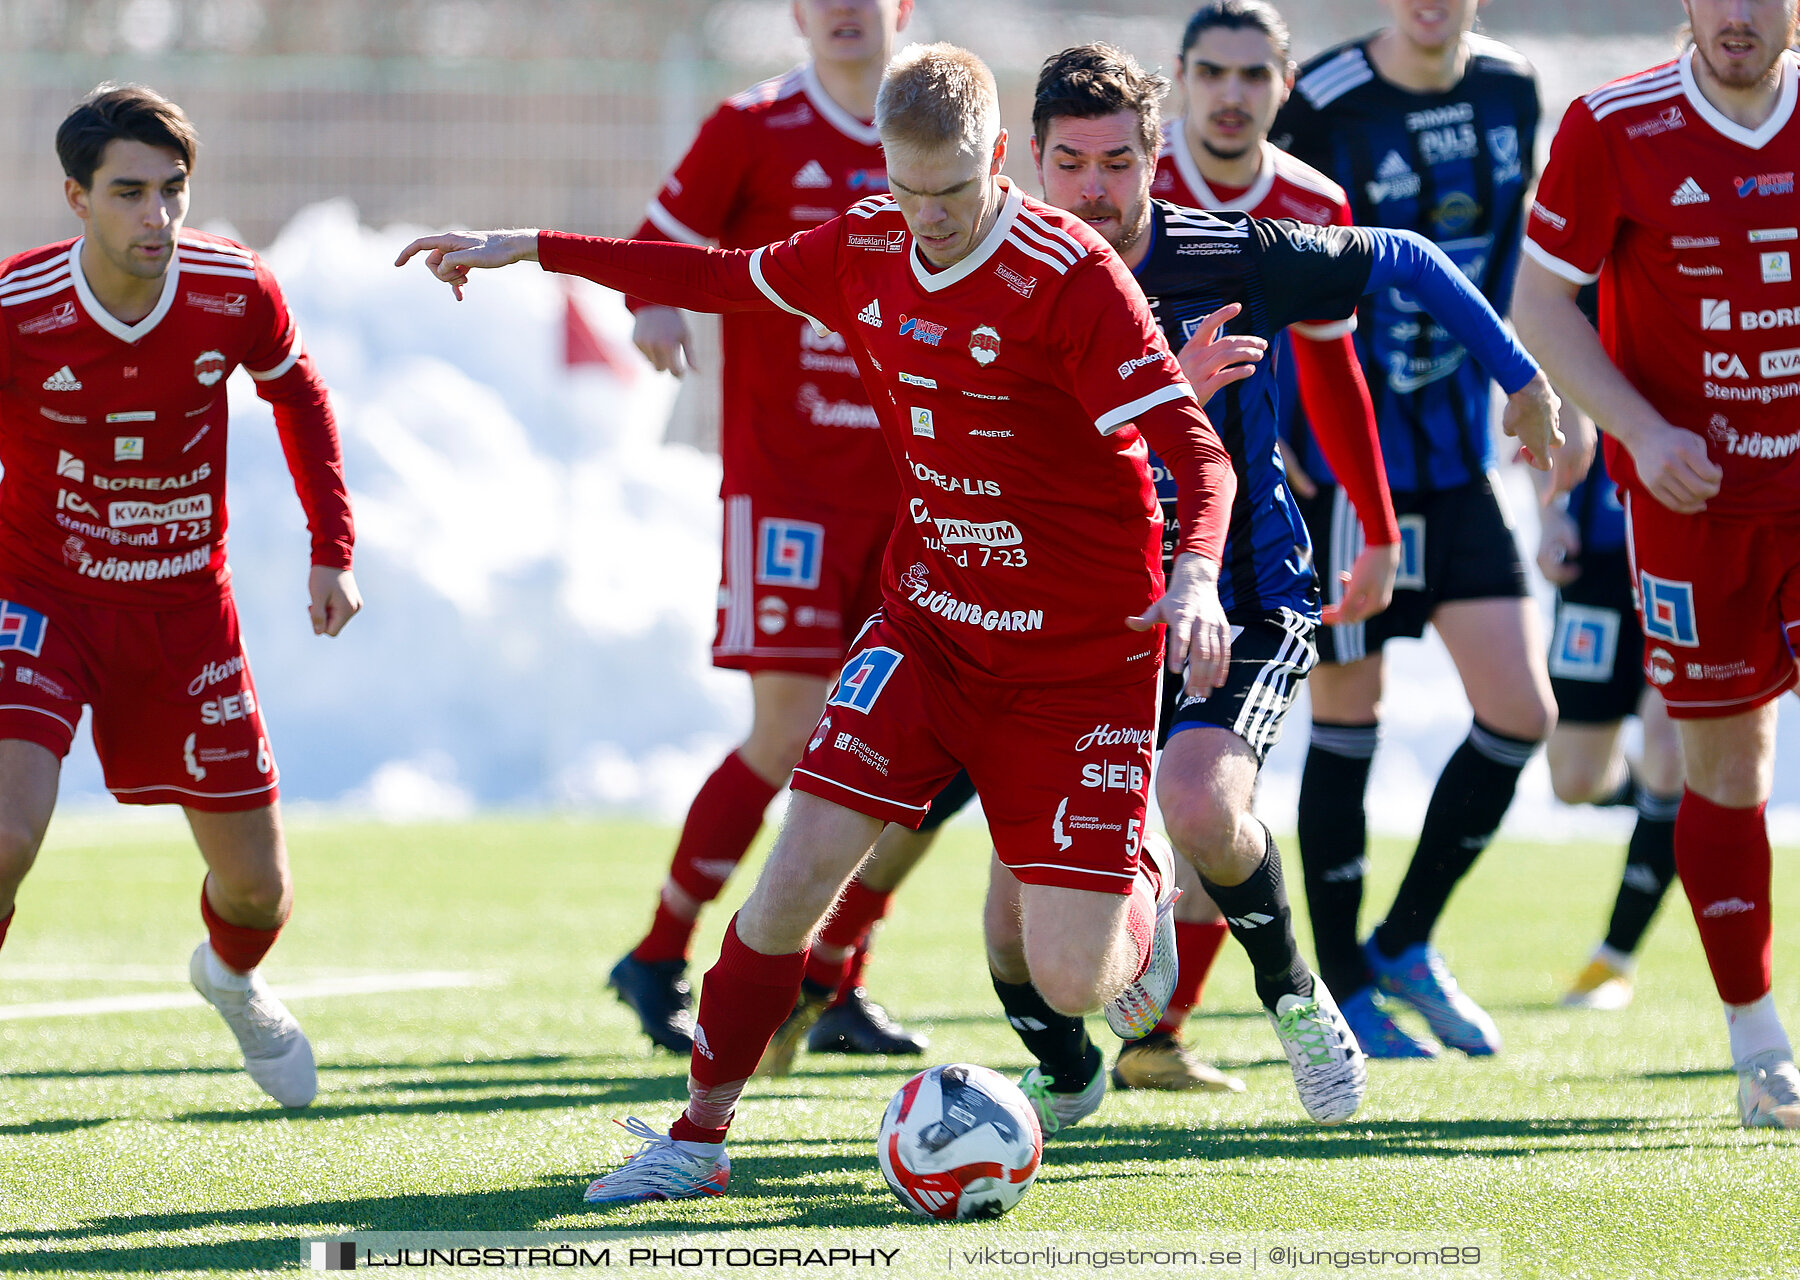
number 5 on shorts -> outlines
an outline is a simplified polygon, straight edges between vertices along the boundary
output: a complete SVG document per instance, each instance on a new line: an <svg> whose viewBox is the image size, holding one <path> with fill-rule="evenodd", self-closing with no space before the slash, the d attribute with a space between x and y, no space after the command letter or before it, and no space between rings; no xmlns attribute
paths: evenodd
<svg viewBox="0 0 1800 1280"><path fill-rule="evenodd" d="M844 667L835 691L828 700L828 705L845 707L866 713L870 710L887 682L891 678L903 656L900 652L884 647L875 647L855 655Z"/></svg>

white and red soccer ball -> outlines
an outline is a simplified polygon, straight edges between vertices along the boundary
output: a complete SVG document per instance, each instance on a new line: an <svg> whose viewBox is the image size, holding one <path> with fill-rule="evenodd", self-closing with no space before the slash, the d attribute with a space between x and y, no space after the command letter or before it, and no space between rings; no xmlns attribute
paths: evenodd
<svg viewBox="0 0 1800 1280"><path fill-rule="evenodd" d="M891 1099L877 1134L879 1162L888 1183L901 1203L920 1216L943 1220L999 1217L1018 1203L1037 1177L1043 1148L1042 1130L1032 1105L1014 1083L991 1069L967 1064L936 1066L911 1078Z"/></svg>

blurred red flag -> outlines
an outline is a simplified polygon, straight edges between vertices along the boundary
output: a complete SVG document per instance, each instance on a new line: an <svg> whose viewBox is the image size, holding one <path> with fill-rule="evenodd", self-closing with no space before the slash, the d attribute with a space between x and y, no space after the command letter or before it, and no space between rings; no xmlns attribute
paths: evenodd
<svg viewBox="0 0 1800 1280"><path fill-rule="evenodd" d="M637 362L608 341L591 326L578 303L571 283L565 280L564 360L567 367L598 364L623 382L633 381L638 373Z"/></svg>

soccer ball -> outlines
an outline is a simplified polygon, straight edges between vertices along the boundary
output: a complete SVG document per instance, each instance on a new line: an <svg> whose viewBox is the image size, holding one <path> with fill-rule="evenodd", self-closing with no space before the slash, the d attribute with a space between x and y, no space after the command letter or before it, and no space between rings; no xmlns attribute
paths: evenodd
<svg viewBox="0 0 1800 1280"><path fill-rule="evenodd" d="M903 1205L917 1215L943 1220L998 1217L1016 1205L1035 1180L1044 1146L1035 1109L1013 1082L987 1067L965 1064L936 1066L911 1078L891 1099L877 1135L879 1161L887 1182Z"/></svg>

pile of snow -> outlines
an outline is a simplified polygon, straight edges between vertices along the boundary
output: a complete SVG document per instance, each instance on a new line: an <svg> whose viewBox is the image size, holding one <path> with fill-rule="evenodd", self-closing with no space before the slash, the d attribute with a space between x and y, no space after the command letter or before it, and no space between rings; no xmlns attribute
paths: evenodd
<svg viewBox="0 0 1800 1280"><path fill-rule="evenodd" d="M709 666L720 530L717 459L662 440L675 386L640 363L629 343L630 319L616 295L524 266L479 276L460 305L418 265L395 271L391 262L415 228L365 229L348 203L325 203L302 212L267 251L337 404L359 531L357 573L368 607L336 641L312 637L304 613L308 542L268 411L241 374L232 382L231 555L245 633L284 772L286 797L402 817L457 817L483 807L571 807L678 817L699 782L748 725L747 681ZM1384 737L1371 784L1371 826L1394 834L1416 833L1437 774L1470 723L1457 676L1441 645L1434 640L1391 646ZM1507 829L1544 837L1625 832L1630 816L1557 806L1540 753L1527 772ZM1259 806L1277 830L1291 830L1309 718L1302 701L1266 769ZM593 328L622 358L616 371L563 365L568 288ZM86 742L71 759L64 794L81 799L104 795ZM1800 785L1786 769L1777 790L1777 832L1800 839ZM1523 546L1535 547L1535 517L1523 474L1509 476ZM1782 756L1795 760L1800 742L1783 741Z"/></svg>

